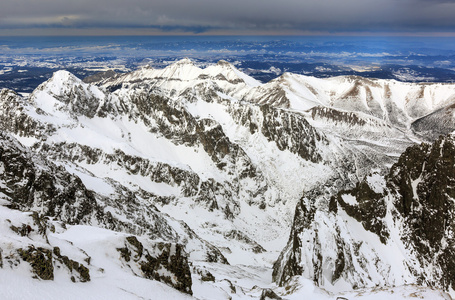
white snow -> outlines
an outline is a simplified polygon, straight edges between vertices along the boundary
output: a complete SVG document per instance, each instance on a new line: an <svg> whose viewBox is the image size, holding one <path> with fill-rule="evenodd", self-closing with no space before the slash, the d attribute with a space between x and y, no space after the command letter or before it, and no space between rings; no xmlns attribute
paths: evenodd
<svg viewBox="0 0 455 300"><path fill-rule="evenodd" d="M343 201L350 205L355 205L359 203L357 202L356 197L353 196L349 194L343 194L342 197Z"/></svg>
<svg viewBox="0 0 455 300"><path fill-rule="evenodd" d="M376 172L366 177L366 180L368 184L372 189L375 193L381 194L384 192L386 185L386 183L383 177L378 173Z"/></svg>

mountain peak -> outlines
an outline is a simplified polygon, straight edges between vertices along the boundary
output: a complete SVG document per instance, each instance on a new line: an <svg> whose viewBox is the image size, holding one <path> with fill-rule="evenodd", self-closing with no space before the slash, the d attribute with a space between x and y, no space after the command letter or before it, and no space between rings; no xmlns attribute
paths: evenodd
<svg viewBox="0 0 455 300"><path fill-rule="evenodd" d="M90 117L94 116L99 105L102 102L106 95L99 88L94 85L85 83L73 74L65 70L61 70L54 73L50 79L43 83L32 93L31 98L33 103L44 111L50 114L56 114L60 110L68 110L77 115L84 115Z"/></svg>
<svg viewBox="0 0 455 300"><path fill-rule="evenodd" d="M234 83L242 82L251 87L255 87L261 85L261 82L251 77L239 70L232 64L225 60L219 60L216 65L211 66L205 69L206 72L212 72L213 74L217 73L221 74L225 77L227 81Z"/></svg>
<svg viewBox="0 0 455 300"><path fill-rule="evenodd" d="M85 85L82 80L78 78L73 74L65 70L60 70L55 72L54 72L52 77L40 85L38 89L42 91L47 91L53 94L57 95L68 89L69 86L78 85Z"/></svg>
<svg viewBox="0 0 455 300"><path fill-rule="evenodd" d="M194 64L192 60L188 58L184 58L179 60L178 60L173 63L175 65L185 65L187 64L195 66L194 65Z"/></svg>
<svg viewBox="0 0 455 300"><path fill-rule="evenodd" d="M82 82L82 80L77 77L73 74L68 71L64 70L60 70L55 72L54 71L53 76L47 81L49 82L51 81L57 83L59 82L60 83L71 81L72 82Z"/></svg>

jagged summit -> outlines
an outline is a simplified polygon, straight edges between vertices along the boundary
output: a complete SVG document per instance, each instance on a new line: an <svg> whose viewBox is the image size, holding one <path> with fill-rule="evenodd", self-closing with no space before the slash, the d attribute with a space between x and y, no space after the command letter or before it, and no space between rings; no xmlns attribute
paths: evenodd
<svg viewBox="0 0 455 300"><path fill-rule="evenodd" d="M49 79L38 86L37 91L45 91L45 92L57 95L62 94L66 92L74 86L87 86L82 81L73 74L65 70L61 70L54 72L53 76Z"/></svg>
<svg viewBox="0 0 455 300"><path fill-rule="evenodd" d="M57 96L62 95L66 93L70 90L76 88L84 89L86 90L90 88L94 88L94 86L89 84L85 83L80 79L73 74L65 70L61 70L54 72L53 76L49 79L38 86L37 91L43 91Z"/></svg>
<svg viewBox="0 0 455 300"><path fill-rule="evenodd" d="M74 75L66 71L57 71L50 79L40 85L29 97L31 103L45 112L52 115L59 115L58 111L70 111L78 115L84 115L92 118L104 101L106 96L104 92L94 85L85 83Z"/></svg>

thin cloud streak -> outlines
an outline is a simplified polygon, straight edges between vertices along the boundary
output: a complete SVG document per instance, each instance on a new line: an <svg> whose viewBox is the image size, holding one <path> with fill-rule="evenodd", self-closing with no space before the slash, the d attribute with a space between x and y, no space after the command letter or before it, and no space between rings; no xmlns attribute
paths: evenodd
<svg viewBox="0 0 455 300"><path fill-rule="evenodd" d="M381 32L398 33L444 32L448 33L455 32L455 1L405 0L304 0L234 0L228 1L196 0L192 1L182 0L128 0L99 0L95 1L83 0L74 1L54 0L2 0L0 4L0 34L16 33L29 31L31 35L41 28L43 33L58 32L69 34L82 31L87 34L129 32L139 31L143 34L179 34L219 34L225 32L233 34L258 33L310 34L317 33L338 34L342 33L357 34Z"/></svg>

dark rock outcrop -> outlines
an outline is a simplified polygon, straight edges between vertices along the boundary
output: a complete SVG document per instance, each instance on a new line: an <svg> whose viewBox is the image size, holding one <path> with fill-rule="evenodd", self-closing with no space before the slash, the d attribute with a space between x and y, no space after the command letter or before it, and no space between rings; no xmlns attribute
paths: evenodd
<svg viewBox="0 0 455 300"><path fill-rule="evenodd" d="M1 132L0 135L0 165L3 172L0 173L0 180L5 184L0 187L0 191L12 199L10 206L26 211L36 208L40 209L40 213L44 215L57 218L69 224L76 224L87 223L91 220L98 220L99 223L104 223L106 217L103 212L102 208L97 204L94 193L86 188L78 177L68 173L64 168L45 161L41 158L31 153L11 137Z"/></svg>
<svg viewBox="0 0 455 300"><path fill-rule="evenodd" d="M130 236L125 239L125 247L117 249L125 263L130 264L135 264L141 271L143 277L163 282L185 293L192 295L192 282L190 269L187 256L182 245L162 242L152 244L151 247L144 247L142 243L134 236Z"/></svg>
<svg viewBox="0 0 455 300"><path fill-rule="evenodd" d="M387 178L388 187L394 200L394 206L403 218L406 225L402 238L406 243L410 243L418 254L417 257L422 266L431 266L439 272L431 278L425 274L420 274L421 281L433 286L441 287L445 289L455 289L455 238L454 234L455 230L455 138L451 136L441 137L432 144L423 144L414 146L406 150L397 163L392 168Z"/></svg>
<svg viewBox="0 0 455 300"><path fill-rule="evenodd" d="M285 285L294 275L310 274L315 283L322 285L330 273L330 284L334 284L338 279L351 280L354 288L368 286L371 269L366 273L361 269L367 270L362 251L370 251L367 256L375 255L377 262L370 266L377 268L374 272L382 273L384 268L393 269L382 265L383 254L368 249L363 245L362 236L354 237L350 231L342 233L346 220L342 215L346 214L354 219L368 232L374 233L383 245L390 247L397 245L405 245L408 255L404 256L403 267L396 272L406 272L414 283L448 290L455 287L455 257L454 252L455 238L453 234L455 227L455 138L451 135L438 138L433 144L423 144L410 147L404 152L385 177L378 183L378 179L366 178L353 188L323 195L316 190L305 195L298 204L289 241L287 246L274 266L273 278L278 284ZM323 249L319 243L329 242L337 246L328 252ZM376 282L376 284L393 285L394 281ZM328 229L327 224L331 224L334 229ZM321 241L319 235L325 236ZM310 261L312 265L304 265Z"/></svg>

